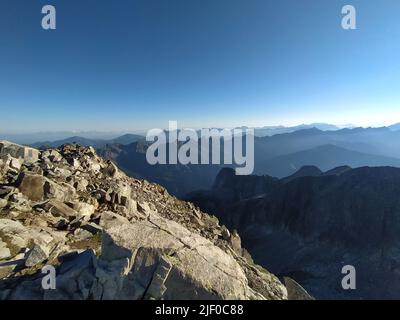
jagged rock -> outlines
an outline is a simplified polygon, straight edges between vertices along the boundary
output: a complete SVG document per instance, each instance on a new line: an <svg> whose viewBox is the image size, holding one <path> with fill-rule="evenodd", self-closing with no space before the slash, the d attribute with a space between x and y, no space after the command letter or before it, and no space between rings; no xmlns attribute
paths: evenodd
<svg viewBox="0 0 400 320"><path fill-rule="evenodd" d="M3 241L6 242L7 246L12 248L14 252L11 254L17 254L21 249L26 247L30 238L26 236L29 231L19 222L7 219L0 219L0 234Z"/></svg>
<svg viewBox="0 0 400 320"><path fill-rule="evenodd" d="M137 203L137 205L138 211L146 216L149 216L152 212L152 210L150 208L148 203L144 202L141 202Z"/></svg>
<svg viewBox="0 0 400 320"><path fill-rule="evenodd" d="M119 170L115 164L113 162L109 161L107 163L107 167L102 170L102 173L111 177L116 178L119 176L120 176L119 171Z"/></svg>
<svg viewBox="0 0 400 320"><path fill-rule="evenodd" d="M86 191L86 189L89 184L87 180L83 178L79 178L73 185L76 190L79 191Z"/></svg>
<svg viewBox="0 0 400 320"><path fill-rule="evenodd" d="M75 189L71 186L65 183L61 183L57 184L47 179L46 180L43 187L45 199L56 199L62 201L67 201L73 198L75 194Z"/></svg>
<svg viewBox="0 0 400 320"><path fill-rule="evenodd" d="M110 193L102 189L98 190L97 190L94 195L96 199L100 202L111 202L111 198Z"/></svg>
<svg viewBox="0 0 400 320"><path fill-rule="evenodd" d="M284 277L284 279L288 294L288 299L291 300L316 300L311 296L310 296L306 290L294 280L288 277Z"/></svg>
<svg viewBox="0 0 400 320"><path fill-rule="evenodd" d="M15 158L20 158L26 161L33 162L37 161L39 157L39 151L35 149L29 147L23 146L6 141L0 141L0 157L9 155Z"/></svg>
<svg viewBox="0 0 400 320"><path fill-rule="evenodd" d="M102 228L96 224L94 223L86 223L81 225L81 229L85 230L89 232L93 235L95 235L101 232L102 230Z"/></svg>
<svg viewBox="0 0 400 320"><path fill-rule="evenodd" d="M42 157L43 159L47 158L52 162L59 162L63 160L63 158L61 154L57 151L53 149L48 149L50 150L44 150L46 151L42 152Z"/></svg>
<svg viewBox="0 0 400 320"><path fill-rule="evenodd" d="M82 216L90 216L94 213L95 209L94 205L82 202L69 202L70 207L76 211Z"/></svg>
<svg viewBox="0 0 400 320"><path fill-rule="evenodd" d="M79 241L88 239L92 237L93 235L92 233L82 228L79 228L74 231L74 233L75 239Z"/></svg>
<svg viewBox="0 0 400 320"><path fill-rule="evenodd" d="M59 230L67 230L68 226L68 221L63 218L59 219L54 225L54 229L55 228Z"/></svg>
<svg viewBox="0 0 400 320"><path fill-rule="evenodd" d="M228 229L224 226L223 225L222 231L222 235L223 239L229 241L231 239L231 235Z"/></svg>
<svg viewBox="0 0 400 320"><path fill-rule="evenodd" d="M239 235L235 229L231 235L230 234L229 242L231 245L234 251L240 254L242 250L241 244L241 240Z"/></svg>
<svg viewBox="0 0 400 320"><path fill-rule="evenodd" d="M78 216L78 212L73 209L64 203L55 199L51 199L46 203L44 204L44 208L52 214L57 217L72 218L70 217L74 218Z"/></svg>
<svg viewBox="0 0 400 320"><path fill-rule="evenodd" d="M59 230L66 230L68 227L68 223L66 219L62 218L58 220L54 225L55 228Z"/></svg>
<svg viewBox="0 0 400 320"><path fill-rule="evenodd" d="M21 167L23 161L18 160L20 159L15 158L8 154L2 156L2 161L4 162L3 166L8 166L9 169L18 171L19 169L20 171Z"/></svg>
<svg viewBox="0 0 400 320"><path fill-rule="evenodd" d="M27 253L26 257L25 266L28 267L32 267L44 261L48 258L48 256L40 246L36 245Z"/></svg>
<svg viewBox="0 0 400 320"><path fill-rule="evenodd" d="M57 286L56 290L46 290L43 298L47 300L71 299L78 300L84 300L89 299L94 280L95 280L95 269L97 264L95 255L93 250L87 250L79 254L75 253L59 258L62 262L60 266L57 270L57 276L56 280ZM75 281L71 281L72 278Z"/></svg>
<svg viewBox="0 0 400 320"><path fill-rule="evenodd" d="M48 254L53 246L52 243L61 242L65 236L60 234L58 235L45 230L41 227L24 226L21 222L8 219L0 219L0 236L7 245L11 252L11 256L14 256L22 250L27 247L31 244L35 244L40 245L43 250Z"/></svg>

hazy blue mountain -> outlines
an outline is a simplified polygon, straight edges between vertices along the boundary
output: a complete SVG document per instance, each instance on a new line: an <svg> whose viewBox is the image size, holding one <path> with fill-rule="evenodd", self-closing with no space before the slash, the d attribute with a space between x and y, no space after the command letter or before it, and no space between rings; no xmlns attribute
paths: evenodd
<svg viewBox="0 0 400 320"><path fill-rule="evenodd" d="M397 124L394 124L388 127L392 130L395 131L396 131L400 130L400 123L395 123Z"/></svg>
<svg viewBox="0 0 400 320"><path fill-rule="evenodd" d="M221 166L217 165L183 165L179 164L175 165L162 165L158 164L154 165L150 165L146 159L146 151L149 144L144 139L128 145L110 144L98 152L105 158L114 161L124 171L129 175L136 178L143 179L160 184L165 187L170 193L182 198L185 194L194 190L210 188Z"/></svg>
<svg viewBox="0 0 400 320"><path fill-rule="evenodd" d="M65 144L69 144L74 143L84 146L92 146L96 148L98 148L102 147L106 144L106 140L89 139L87 138L77 136L73 136L68 138L54 141L46 141L38 142L31 144L31 146L36 148L51 147L55 148Z"/></svg>
<svg viewBox="0 0 400 320"><path fill-rule="evenodd" d="M125 135L115 138L107 140L103 139L92 139L78 136L68 137L69 138L54 141L50 141L36 142L30 145L35 148L48 147L58 147L65 144L74 143L84 146L92 146L96 148L104 148L108 144L116 144L114 143L123 144L129 144L145 138L143 136L132 134L125 134Z"/></svg>
<svg viewBox="0 0 400 320"><path fill-rule="evenodd" d="M386 127L380 128L363 128L343 129L335 131L323 131L315 128L297 131L290 133L276 135L269 137L256 138L255 142L256 154L256 158L264 160L273 158L277 156L285 155L318 147L329 144L347 149L364 153L400 158L400 131L393 131Z"/></svg>
<svg viewBox="0 0 400 320"><path fill-rule="evenodd" d="M143 136L134 134L126 134L116 138L108 140L107 143L110 144L118 144L127 145L135 142L142 139L146 139Z"/></svg>
<svg viewBox="0 0 400 320"><path fill-rule="evenodd" d="M72 137L82 137L87 139L96 140L110 140L120 136L125 133L113 132L108 132L86 131L79 132L67 131L59 131L57 132L46 132L24 133L8 133L4 132L0 133L0 140L12 141L19 144L23 144L27 145L34 144L38 142L50 142L62 140Z"/></svg>
<svg viewBox="0 0 400 320"><path fill-rule="evenodd" d="M285 177L291 175L304 166L315 166L324 171L337 167L347 165L354 168L364 166L387 166L400 167L400 159L395 158L363 153L350 150L330 144L324 145L308 150L298 152L276 157L268 160L262 163L258 163L257 166L256 173L262 174L266 174L278 177Z"/></svg>
<svg viewBox="0 0 400 320"><path fill-rule="evenodd" d="M337 126L329 124L321 123L313 123L311 124L304 124L296 126L287 127L283 126L268 126L256 128L254 128L255 136L262 137L267 136L271 136L279 134L295 132L296 131L315 128L323 131L332 130L337 130L341 129Z"/></svg>

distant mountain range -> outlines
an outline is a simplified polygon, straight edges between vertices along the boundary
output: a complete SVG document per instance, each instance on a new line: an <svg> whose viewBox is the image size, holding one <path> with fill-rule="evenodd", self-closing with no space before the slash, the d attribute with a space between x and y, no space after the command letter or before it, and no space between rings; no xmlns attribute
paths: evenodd
<svg viewBox="0 0 400 320"><path fill-rule="evenodd" d="M327 124L313 124L288 128L284 127L265 127L261 130L269 130L269 133L287 130L294 130L293 132L283 133L260 137L255 136L255 174L263 175L267 174L279 178L290 176L303 166L315 166L325 171L341 166L350 166L354 168L365 166L387 166L400 167L400 124L396 124L389 127L373 128L350 128L338 129L334 126ZM225 165L160 165L152 166L147 163L145 156L148 144L143 136L132 134L127 134L119 137L108 139L95 139L76 136L60 140L37 142L30 145L38 148L43 147L56 147L68 143L76 143L86 146L93 146L104 156L114 161L130 175L164 185L173 194L180 197L192 191L210 187L218 172Z"/></svg>
<svg viewBox="0 0 400 320"><path fill-rule="evenodd" d="M20 144L36 144L39 142L51 142L67 140L72 137L76 137L93 140L112 140L120 136L131 134L145 137L146 133L145 129L140 131L126 132L112 132L90 131L75 132L71 131L47 132L25 133L12 133L0 132L0 139L5 140L13 141ZM286 133L291 133L296 131L315 128L324 131L334 131L346 128L352 129L356 127L350 124L339 126L326 123L312 123L310 124L303 124L295 126L275 126L253 127L241 127L244 128L254 128L255 136L260 137L271 136ZM394 131L400 130L400 123L399 123L386 127Z"/></svg>
<svg viewBox="0 0 400 320"><path fill-rule="evenodd" d="M255 136L260 137L268 136L272 136L278 134L289 133L301 130L316 128L323 131L334 130L338 130L344 127L328 124L322 123L313 123L311 124L303 124L301 125L288 127L284 126L268 126L256 128L254 128ZM346 125L348 126L343 126L346 127L355 127L351 125Z"/></svg>
<svg viewBox="0 0 400 320"><path fill-rule="evenodd" d="M289 154L275 157L262 163L258 162L256 173L272 175L281 178L291 175L302 167L308 165L316 166L325 171L341 166L347 165L354 168L364 166L387 166L400 167L400 159L396 158L370 154L350 150L330 144L327 144L310 149Z"/></svg>
<svg viewBox="0 0 400 320"><path fill-rule="evenodd" d="M121 144L125 145L130 144L139 140L144 139L144 137L140 135L132 134L127 134L111 139L107 140L103 139L93 139L76 136L71 137L64 139L53 141L36 142L31 144L31 146L36 148L47 147L53 147L53 148L61 146L65 144L69 144L73 143L78 144L84 146L92 146L96 148L103 148L107 145L116 144Z"/></svg>

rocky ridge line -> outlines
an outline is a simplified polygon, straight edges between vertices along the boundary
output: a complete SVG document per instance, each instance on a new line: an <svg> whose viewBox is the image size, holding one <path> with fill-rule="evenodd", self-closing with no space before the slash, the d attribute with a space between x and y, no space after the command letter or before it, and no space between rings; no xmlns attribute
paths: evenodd
<svg viewBox="0 0 400 320"><path fill-rule="evenodd" d="M287 299L287 290L276 277L253 262L249 254L241 246L240 236L219 225L218 219L201 211L191 203L178 200L170 195L163 187L126 176L115 164L99 157L93 148L74 145L65 145L59 148L39 151L0 140L0 299ZM43 266L49 264L57 266L57 290L43 290L40 285L43 275L40 271Z"/></svg>

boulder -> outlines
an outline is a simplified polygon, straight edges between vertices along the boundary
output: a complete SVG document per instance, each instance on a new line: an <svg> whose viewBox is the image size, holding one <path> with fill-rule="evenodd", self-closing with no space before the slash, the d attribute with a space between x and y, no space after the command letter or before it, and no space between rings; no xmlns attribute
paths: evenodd
<svg viewBox="0 0 400 320"><path fill-rule="evenodd" d="M15 158L22 159L25 161L32 162L36 162L39 158L39 151L35 149L6 141L1 140L3 141L0 141L0 157L9 155Z"/></svg>
<svg viewBox="0 0 400 320"><path fill-rule="evenodd" d="M24 226L21 222L8 219L0 219L0 236L10 250L11 252L11 256L14 256L25 249L31 244L40 245L44 252L48 254L53 246L53 243L61 243L65 236L61 234L58 235L47 230L42 227L28 227Z"/></svg>
<svg viewBox="0 0 400 320"><path fill-rule="evenodd" d="M57 217L70 218L74 218L78 216L78 212L73 209L64 203L60 201L55 199L52 199L43 205L44 209L48 211L53 215Z"/></svg>
<svg viewBox="0 0 400 320"><path fill-rule="evenodd" d="M17 182L17 186L21 193L25 195L29 200L34 201L40 201L44 199L44 190L45 178L41 175L22 172L18 178Z"/></svg>
<svg viewBox="0 0 400 320"><path fill-rule="evenodd" d="M62 156L58 151L53 149L50 149L43 152L42 153L42 159L48 158L51 162L58 162L62 161L63 157Z"/></svg>
<svg viewBox="0 0 400 320"><path fill-rule="evenodd" d="M71 186L65 183L56 183L48 179L46 179L43 187L44 191L44 197L47 199L54 199L52 198L62 201L67 201L74 198L75 193L75 189Z"/></svg>
<svg viewBox="0 0 400 320"><path fill-rule="evenodd" d="M6 166L13 170L20 170L21 168L21 162L24 162L20 160L9 155L5 155L4 157L3 155L3 161L4 161Z"/></svg>
<svg viewBox="0 0 400 320"><path fill-rule="evenodd" d="M101 262L106 265L116 261L126 261L126 264L120 265L121 270L115 270L111 273L104 272L99 280L99 285L103 286L103 291L114 292L114 296L108 298L123 299L138 299L142 297L158 299L247 299L259 297L248 285L247 278L238 263L229 255L214 245L208 240L196 234L192 233L177 223L167 220L155 215L151 215L148 221L142 221L131 224L113 223L103 234L103 238ZM124 272L125 276L122 282L114 281L116 274ZM114 286L113 291L107 289Z"/></svg>

